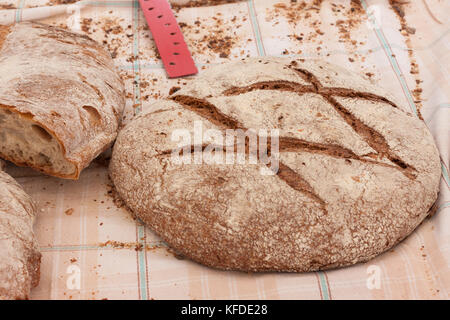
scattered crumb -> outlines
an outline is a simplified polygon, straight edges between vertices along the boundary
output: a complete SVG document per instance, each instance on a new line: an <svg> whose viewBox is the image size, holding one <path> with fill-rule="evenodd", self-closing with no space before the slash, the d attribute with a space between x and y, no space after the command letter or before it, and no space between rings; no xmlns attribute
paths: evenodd
<svg viewBox="0 0 450 320"><path fill-rule="evenodd" d="M169 91L169 95L171 95L180 90L182 88L176 86L172 87Z"/></svg>
<svg viewBox="0 0 450 320"><path fill-rule="evenodd" d="M71 4L75 3L81 0L50 0L46 5L50 6L54 5Z"/></svg>
<svg viewBox="0 0 450 320"><path fill-rule="evenodd" d="M167 247L164 245L145 245L141 243L133 242L123 242L117 241L109 240L107 241L102 243L98 243L99 247L110 247L116 249L132 249L136 251L144 251L142 250L148 251Z"/></svg>
<svg viewBox="0 0 450 320"><path fill-rule="evenodd" d="M179 25L184 35L193 57L194 57L200 54L213 57L214 55L224 59L230 58L233 49L238 47L238 44L244 41L236 31L242 27L242 23L247 20L246 16L240 17L234 16L231 18L224 18L220 12L218 12L213 16L206 18L198 18L192 25L185 22L180 22ZM233 58L239 58L239 55L235 54Z"/></svg>
<svg viewBox="0 0 450 320"><path fill-rule="evenodd" d="M389 0L390 5L396 14L399 20L401 27L400 32L405 39L405 43L408 48L408 53L410 60L410 74L412 74L415 79L415 88L411 91L414 98L414 102L417 107L418 117L423 120L423 118L420 111L422 107L422 89L420 85L422 81L420 79L420 73L419 66L415 57L411 39L411 35L415 35L416 29L408 25L406 19L406 14L405 7L411 2L402 0Z"/></svg>
<svg viewBox="0 0 450 320"><path fill-rule="evenodd" d="M0 9L17 9L15 5L11 4L0 4Z"/></svg>
<svg viewBox="0 0 450 320"><path fill-rule="evenodd" d="M178 11L183 8L201 7L206 6L212 6L226 4L240 2L245 0L192 0L182 5L172 4L172 8Z"/></svg>

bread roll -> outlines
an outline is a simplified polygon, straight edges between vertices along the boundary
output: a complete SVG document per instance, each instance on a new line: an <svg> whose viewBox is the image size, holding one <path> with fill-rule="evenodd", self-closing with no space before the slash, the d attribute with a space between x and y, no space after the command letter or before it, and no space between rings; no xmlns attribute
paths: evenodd
<svg viewBox="0 0 450 320"><path fill-rule="evenodd" d="M319 61L272 58L253 58L212 67L172 95L149 113L140 115L121 131L114 147L110 168L110 175L120 196L131 210L175 249L185 256L211 267L248 271L311 271L345 266L368 260L391 248L414 230L428 214L437 197L441 170L439 154L432 136L422 121L403 111L405 106L393 100L386 91L363 78L340 67ZM238 145L225 139L205 140L208 129L213 129L225 138L228 130L243 130L278 129L278 169L271 166L276 162L275 146L270 148L271 162L230 161L206 162L207 158L231 146L231 154L239 151ZM183 130L192 138L189 144L178 139ZM185 157L178 159L171 154L178 148L184 149ZM203 161L195 162L196 155L203 156ZM195 141L203 134L203 142ZM269 167L274 174L266 174ZM179 161L189 159L191 163ZM219 148L208 149L212 145ZM250 155L247 147L244 152Z"/></svg>
<svg viewBox="0 0 450 320"><path fill-rule="evenodd" d="M19 299L28 299L31 288L37 286L39 282L41 253L39 253L38 246L33 231L33 226L36 210L32 200L10 176L0 170L0 300Z"/></svg>
<svg viewBox="0 0 450 320"><path fill-rule="evenodd" d="M124 106L123 83L116 71L110 55L98 44L86 36L76 34L57 28L37 23L24 22L10 26L0 26L0 157L11 161L20 166L29 166L47 174L63 178L77 179L82 171L99 153L108 148L116 137Z"/></svg>

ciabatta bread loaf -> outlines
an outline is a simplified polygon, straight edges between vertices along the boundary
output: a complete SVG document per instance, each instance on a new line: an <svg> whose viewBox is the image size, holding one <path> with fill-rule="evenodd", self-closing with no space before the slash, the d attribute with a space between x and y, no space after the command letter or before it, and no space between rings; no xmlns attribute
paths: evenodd
<svg viewBox="0 0 450 320"><path fill-rule="evenodd" d="M0 170L0 300L19 299L28 299L31 288L37 286L39 282L41 253L39 253L38 246L33 231L33 226L36 210L32 200L14 180L8 175Z"/></svg>
<svg viewBox="0 0 450 320"><path fill-rule="evenodd" d="M211 67L148 113L140 115L121 131L115 145L110 166L110 174L119 194L133 212L181 254L212 267L250 271L309 271L345 266L370 259L392 247L412 232L428 214L437 197L440 177L440 158L432 136L422 121L403 111L405 106L395 101L386 91L363 78L340 67L323 62L272 58L254 58ZM244 151L234 142L225 139L227 133L250 130L268 135L271 129L278 129L278 135L270 133L269 163L258 156L258 163L229 161L222 154L222 162L207 161L224 149L250 156L250 139L246 140ZM278 139L278 166L274 166L277 152L271 143Z"/></svg>
<svg viewBox="0 0 450 320"><path fill-rule="evenodd" d="M115 69L111 56L96 42L85 36L42 24L26 22L9 26L0 26L0 157L11 161L18 165L29 166L48 174L64 178L77 179L80 173L99 153L108 148L116 137L124 106L123 83Z"/></svg>

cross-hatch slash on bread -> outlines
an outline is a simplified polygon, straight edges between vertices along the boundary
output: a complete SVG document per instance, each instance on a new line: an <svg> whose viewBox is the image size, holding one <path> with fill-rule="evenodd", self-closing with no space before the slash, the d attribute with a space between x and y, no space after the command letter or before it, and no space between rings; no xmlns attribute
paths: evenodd
<svg viewBox="0 0 450 320"><path fill-rule="evenodd" d="M115 69L113 61L109 53L98 44L86 36L75 34L55 27L29 22L0 27L0 157L11 161L18 165L29 166L50 175L72 179L77 179L83 169L100 153L109 147L116 137L125 104L123 83Z"/></svg>
<svg viewBox="0 0 450 320"><path fill-rule="evenodd" d="M32 200L12 178L1 170L1 162L0 165L0 300L11 299L28 299L31 289L39 284L40 265L41 255L38 250L38 245L34 236L33 230L33 226L36 210Z"/></svg>
<svg viewBox="0 0 450 320"><path fill-rule="evenodd" d="M110 168L110 174L118 193L132 211L180 253L206 265L218 268L251 271L311 271L349 265L370 259L395 245L413 231L429 213L438 195L440 172L440 159L433 138L423 122L404 111L404 106L368 80L337 66L314 60L267 58L253 58L212 67L155 107L152 112L140 115L120 132L114 148ZM178 141L171 139L174 129L189 129L193 137L195 124L201 122L204 130L213 129L223 132L231 130L279 129L279 168L275 175L261 175L261 169L267 164L183 163L175 160L170 151L179 148ZM186 149L195 152L208 152L206 148L188 145Z"/></svg>

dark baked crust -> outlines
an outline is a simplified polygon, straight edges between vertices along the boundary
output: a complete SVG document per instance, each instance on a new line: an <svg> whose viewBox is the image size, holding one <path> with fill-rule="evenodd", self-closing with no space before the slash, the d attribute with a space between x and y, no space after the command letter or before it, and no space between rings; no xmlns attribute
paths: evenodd
<svg viewBox="0 0 450 320"><path fill-rule="evenodd" d="M403 106L378 86L342 68L319 61L307 61L273 58L254 58L213 67L181 89L173 93L167 101L158 102L156 110L137 117L120 132L114 148L110 168L110 174L118 193L132 211L180 253L196 261L215 268L249 271L288 271L297 272L330 269L366 261L387 250L409 235L426 217L438 194L440 174L440 158L432 137L423 122L403 111ZM213 129L223 133L228 129L279 129L280 169L273 175L261 175L261 170L268 168L263 164L178 164L171 158L171 151L179 147L171 138L174 129L188 129L192 136L196 121L201 121L204 130ZM205 145L186 145L194 153L206 150Z"/></svg>

